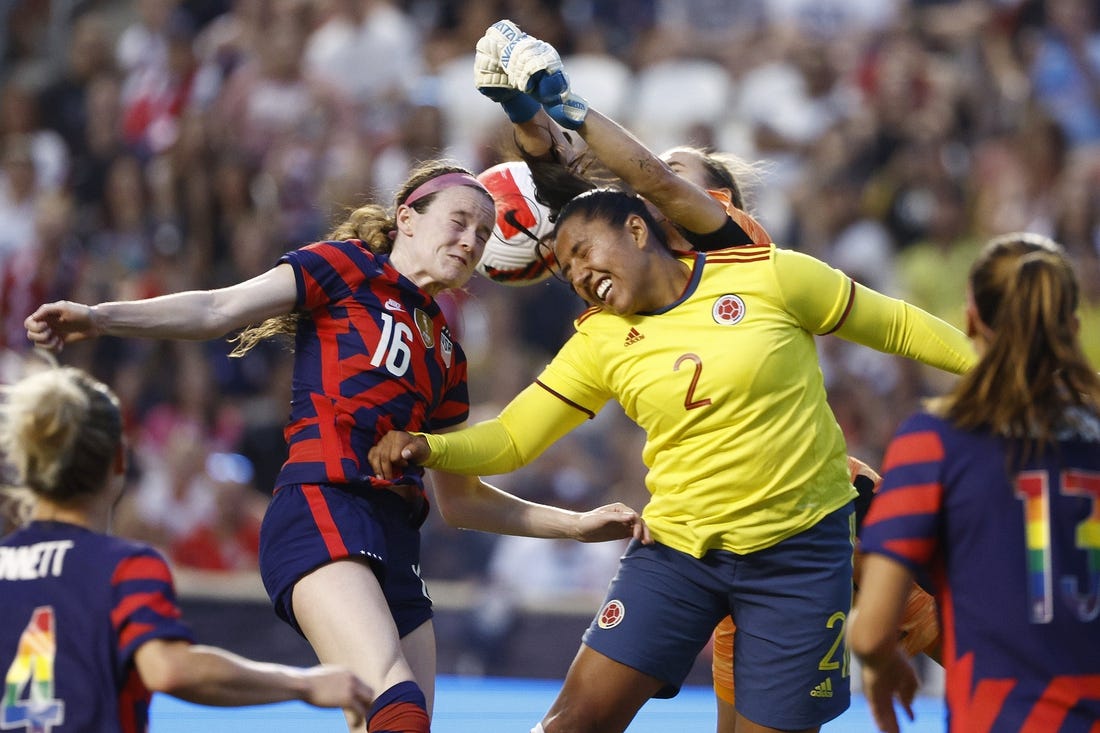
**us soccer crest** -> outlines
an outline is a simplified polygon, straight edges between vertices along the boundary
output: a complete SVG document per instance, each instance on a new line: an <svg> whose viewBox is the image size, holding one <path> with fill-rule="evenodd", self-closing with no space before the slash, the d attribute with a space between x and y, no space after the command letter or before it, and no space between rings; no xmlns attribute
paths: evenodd
<svg viewBox="0 0 1100 733"><path fill-rule="evenodd" d="M446 367L450 368L452 364L453 348L453 343L449 336L448 330L444 327L441 331L440 338L440 351Z"/></svg>
<svg viewBox="0 0 1100 733"><path fill-rule="evenodd" d="M417 307L414 311L414 320L425 348L431 349L434 345L433 322L429 315Z"/></svg>

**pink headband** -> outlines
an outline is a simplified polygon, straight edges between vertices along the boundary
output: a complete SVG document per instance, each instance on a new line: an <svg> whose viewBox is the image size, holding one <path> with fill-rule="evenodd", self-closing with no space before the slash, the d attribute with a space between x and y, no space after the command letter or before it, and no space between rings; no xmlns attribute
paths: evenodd
<svg viewBox="0 0 1100 733"><path fill-rule="evenodd" d="M413 190L402 203L409 207L418 200L447 188L458 185L472 186L489 194L488 190L472 175L460 172L449 172L430 179Z"/></svg>

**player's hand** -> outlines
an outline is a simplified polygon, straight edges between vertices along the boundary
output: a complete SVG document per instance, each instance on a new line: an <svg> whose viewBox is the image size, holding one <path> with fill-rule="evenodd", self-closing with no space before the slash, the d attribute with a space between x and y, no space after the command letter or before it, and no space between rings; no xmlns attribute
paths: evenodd
<svg viewBox="0 0 1100 733"><path fill-rule="evenodd" d="M569 81L558 52L551 44L531 36L524 36L508 44L501 52L501 65L513 87L530 95L545 108L550 117L563 127L575 130L582 125L587 114L588 105L585 99L571 90Z"/></svg>
<svg viewBox="0 0 1100 733"><path fill-rule="evenodd" d="M562 95L568 91L568 83L559 54L552 45L535 37L524 34L504 47L501 52L500 60L501 66L506 73L510 84L513 88L528 93L541 103L550 104L560 101Z"/></svg>
<svg viewBox="0 0 1100 733"><path fill-rule="evenodd" d="M852 456L848 456L847 460L850 478L853 483L858 476L863 476L868 478L872 483L876 491L882 481L882 477L872 468L867 464L861 460Z"/></svg>
<svg viewBox="0 0 1100 733"><path fill-rule="evenodd" d="M55 351L61 351L64 344L98 336L100 331L96 324L92 307L82 304L65 301L60 301L43 305L25 319L24 325L28 339L37 346Z"/></svg>
<svg viewBox="0 0 1100 733"><path fill-rule="evenodd" d="M579 516L576 539L583 542L598 542L628 538L636 539L645 544L651 544L653 541L646 524L638 513L624 504L616 502L583 513Z"/></svg>
<svg viewBox="0 0 1100 733"><path fill-rule="evenodd" d="M560 102L543 106L551 118L564 128L574 130L578 129L584 124L588 111L588 104L585 98L567 89L560 97Z"/></svg>
<svg viewBox="0 0 1100 733"><path fill-rule="evenodd" d="M481 62L475 61L478 70L484 68L486 72L475 71L480 91L483 81L487 84L499 85L499 71L503 71L509 86L514 90L525 94L544 107L553 119L567 129L578 129L583 122L589 108L583 97L572 92L558 52L552 45L525 33L509 20L502 20L492 24L478 44L478 52L486 57Z"/></svg>
<svg viewBox="0 0 1100 733"><path fill-rule="evenodd" d="M857 528L861 528L864 520L870 508L874 495L882 481L882 477L866 463L851 456L847 457L850 481L857 490L859 495L854 499L855 505L856 522Z"/></svg>
<svg viewBox="0 0 1100 733"><path fill-rule="evenodd" d="M389 431L369 450L368 459L376 476L383 479L391 480L398 476L411 463L421 463L432 454L425 437L402 431Z"/></svg>
<svg viewBox="0 0 1100 733"><path fill-rule="evenodd" d="M893 702L895 697L901 705L910 721L914 720L912 702L919 684L914 670L902 649L898 646L891 656L878 663L862 660L862 675L863 689L878 729L886 733L899 733L899 728Z"/></svg>
<svg viewBox="0 0 1100 733"><path fill-rule="evenodd" d="M358 676L345 668L331 665L318 665L303 671L306 687L302 700L317 707L343 708L350 727L354 728L362 725L373 703L373 692Z"/></svg>
<svg viewBox="0 0 1100 733"><path fill-rule="evenodd" d="M501 56L503 51L509 44L527 35L508 19L502 19L490 26L476 44L475 53L475 85L479 90L506 89L518 91L510 82L507 73L501 65Z"/></svg>
<svg viewBox="0 0 1100 733"><path fill-rule="evenodd" d="M534 117L540 106L538 101L511 85L507 73L501 65L501 55L505 48L514 41L526 36L514 23L506 19L495 22L476 43L475 54L474 83L479 92L488 98L499 103L514 123L523 123Z"/></svg>

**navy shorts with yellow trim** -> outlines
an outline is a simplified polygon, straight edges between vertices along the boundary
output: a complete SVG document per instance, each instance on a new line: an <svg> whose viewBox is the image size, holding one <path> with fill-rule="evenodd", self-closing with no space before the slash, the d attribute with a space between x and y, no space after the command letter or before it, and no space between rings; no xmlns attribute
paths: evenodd
<svg viewBox="0 0 1100 733"><path fill-rule="evenodd" d="M361 559L369 564L379 581L400 636L405 636L433 617L432 603L419 573L421 511L392 491L368 487L302 484L279 487L272 499L261 526L259 562L262 579L279 617L302 633L293 613L291 591L298 580L322 565L344 558Z"/></svg>
<svg viewBox="0 0 1100 733"><path fill-rule="evenodd" d="M582 639L584 643L601 654L667 683L656 697L674 697L719 621L731 613L737 625L734 668L737 711L757 724L783 729L801 729L820 725L842 714L850 704L848 657L844 634L852 596L853 509L850 505L822 519L817 525L770 548L743 555L725 551L709 551L701 560L659 544L646 546L634 541L624 556L601 609Z"/></svg>

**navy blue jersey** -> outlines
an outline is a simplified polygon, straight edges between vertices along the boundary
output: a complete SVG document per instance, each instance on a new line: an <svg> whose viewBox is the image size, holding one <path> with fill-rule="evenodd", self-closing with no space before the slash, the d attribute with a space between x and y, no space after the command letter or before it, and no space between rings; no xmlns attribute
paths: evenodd
<svg viewBox="0 0 1100 733"><path fill-rule="evenodd" d="M151 693L144 687L133 663L134 652L145 642L155 639L192 639L189 629L182 623L168 568L160 554L145 545L100 534L74 525L57 522L36 522L0 540L0 666L6 671L4 695L0 711L0 729L32 733L146 731Z"/></svg>
<svg viewBox="0 0 1100 733"><path fill-rule="evenodd" d="M922 412L903 424L886 453L883 484L872 505L861 535L863 552L888 555L931 583L938 600L944 635L947 704L951 731L970 733L1021 731L1036 733L1095 732L1100 722L1100 420L1088 414L1074 415L1074 428L1063 431L1056 448L1010 472L1003 438L955 429L943 419Z"/></svg>
<svg viewBox="0 0 1100 733"><path fill-rule="evenodd" d="M387 256L371 253L360 241L319 242L288 253L280 260L293 266L298 290L298 309L304 314L298 324L290 421L285 431L290 454L277 479L277 486L300 483L383 482L374 479L366 454L382 435L391 430L430 431L466 422L469 410L465 356L452 337L443 314L434 299L391 266ZM412 466L396 482L422 485L422 468Z"/></svg>

